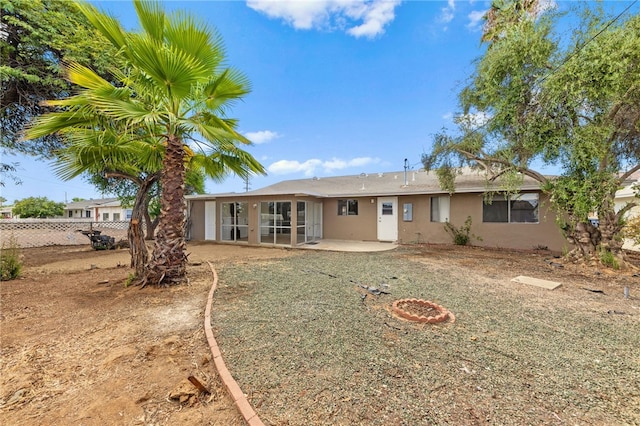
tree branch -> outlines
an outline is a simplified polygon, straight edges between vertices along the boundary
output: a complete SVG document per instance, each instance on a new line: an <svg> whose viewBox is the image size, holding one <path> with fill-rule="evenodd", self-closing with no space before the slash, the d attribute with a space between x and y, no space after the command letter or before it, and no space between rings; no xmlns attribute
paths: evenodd
<svg viewBox="0 0 640 426"><path fill-rule="evenodd" d="M453 148L458 152L463 155L469 160L475 161L479 164L489 173L490 169L486 163L494 163L513 168L517 171L537 181L542 185L546 184L548 180L544 175L534 170L525 167L517 166L505 160L503 160L493 157L484 158L458 148ZM495 176L496 179L499 176Z"/></svg>

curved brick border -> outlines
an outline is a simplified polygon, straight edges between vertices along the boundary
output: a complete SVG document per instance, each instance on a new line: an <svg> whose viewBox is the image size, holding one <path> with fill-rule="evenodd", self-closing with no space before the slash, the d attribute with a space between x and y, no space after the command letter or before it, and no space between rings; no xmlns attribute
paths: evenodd
<svg viewBox="0 0 640 426"><path fill-rule="evenodd" d="M214 337L211 325L211 309L213 301L213 296L217 287L218 279L217 273L211 263L207 262L213 274L213 283L209 293L205 311L204 327L206 336L213 356L215 366L222 381L241 414L249 426L264 426L264 425L249 402L236 381L229 372L223 359L222 354Z"/></svg>
<svg viewBox="0 0 640 426"><path fill-rule="evenodd" d="M410 321L428 323L438 323L450 319L452 323L455 322L455 315L442 306L426 300L413 298L411 299L403 299L394 301L392 305L393 311L399 316ZM408 302L423 305L434 309L440 313L435 316L429 316L429 317L411 314L398 306L401 303L405 303Z"/></svg>

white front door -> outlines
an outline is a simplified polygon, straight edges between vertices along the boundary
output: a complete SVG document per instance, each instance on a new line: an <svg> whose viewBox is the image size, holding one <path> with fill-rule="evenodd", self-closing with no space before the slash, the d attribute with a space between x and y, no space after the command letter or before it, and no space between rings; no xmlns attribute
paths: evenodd
<svg viewBox="0 0 640 426"><path fill-rule="evenodd" d="M377 214L378 218L377 231L377 238L381 241L396 241L398 234L398 215L397 211L398 201L397 197L387 197L385 198L378 198Z"/></svg>

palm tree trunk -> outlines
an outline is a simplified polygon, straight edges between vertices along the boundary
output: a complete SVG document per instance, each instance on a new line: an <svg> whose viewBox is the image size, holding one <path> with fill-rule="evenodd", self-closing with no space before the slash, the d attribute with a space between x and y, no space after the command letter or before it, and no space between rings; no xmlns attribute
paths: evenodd
<svg viewBox="0 0 640 426"><path fill-rule="evenodd" d="M163 161L163 171L161 179L162 192L160 202L161 208L152 257L147 269L142 283L143 287L148 284L158 285L179 283L185 280L187 257L183 226L185 219L184 185L185 177L185 165L184 161L185 153L182 141L176 135L171 135L167 140L166 150Z"/></svg>

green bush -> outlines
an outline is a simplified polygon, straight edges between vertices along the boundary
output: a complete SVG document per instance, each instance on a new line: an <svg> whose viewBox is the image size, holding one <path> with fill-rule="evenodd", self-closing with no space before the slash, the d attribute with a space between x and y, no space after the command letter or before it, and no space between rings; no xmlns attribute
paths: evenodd
<svg viewBox="0 0 640 426"><path fill-rule="evenodd" d="M17 278L20 274L22 268L22 264L19 246L14 236L11 236L7 244L3 243L0 252L0 281L8 281Z"/></svg>
<svg viewBox="0 0 640 426"><path fill-rule="evenodd" d="M620 269L620 264L618 260L615 256L611 251L606 249L602 249L600 252L600 260L602 264L608 267L612 268L616 270Z"/></svg>
<svg viewBox="0 0 640 426"><path fill-rule="evenodd" d="M445 230L452 236L454 245L467 245L472 237L480 241L483 239L481 237L470 234L472 220L471 216L468 216L464 224L459 228L457 228L449 222L445 222Z"/></svg>

